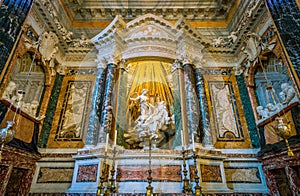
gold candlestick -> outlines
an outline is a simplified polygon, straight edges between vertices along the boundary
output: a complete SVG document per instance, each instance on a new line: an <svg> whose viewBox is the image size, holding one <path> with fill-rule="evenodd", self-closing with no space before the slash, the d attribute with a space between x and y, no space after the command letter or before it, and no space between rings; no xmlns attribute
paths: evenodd
<svg viewBox="0 0 300 196"><path fill-rule="evenodd" d="M187 152L184 147L183 145L182 149L183 161L183 172L184 176L183 183L183 193L191 194L192 192L192 191L189 180L187 177L186 161L186 152Z"/></svg>
<svg viewBox="0 0 300 196"><path fill-rule="evenodd" d="M105 186L104 187L105 171L105 167L107 156L107 151L105 150L104 158L104 162L102 170L102 173L100 177L99 183L97 188L97 192L96 195L98 196L102 196L106 195Z"/></svg>
<svg viewBox="0 0 300 196"><path fill-rule="evenodd" d="M194 179L195 179L196 186L195 187L195 196L202 196L201 186L199 184L199 178L198 171L197 166L198 168L197 161L197 157L198 157L196 153L194 152L196 151L193 151L194 167L195 167L194 170L195 174L193 175L195 175Z"/></svg>

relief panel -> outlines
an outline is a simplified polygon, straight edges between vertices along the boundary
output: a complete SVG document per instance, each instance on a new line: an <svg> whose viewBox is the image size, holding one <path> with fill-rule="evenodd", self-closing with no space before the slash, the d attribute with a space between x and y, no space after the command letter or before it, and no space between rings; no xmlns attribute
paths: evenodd
<svg viewBox="0 0 300 196"><path fill-rule="evenodd" d="M67 75L64 77L54 117L50 134L47 146L49 147L68 148L68 147L72 148L83 147L83 143L85 139L85 135L88 125L88 120L90 112L90 108L95 79L95 77L90 70L83 71L77 70L69 70ZM73 74L74 71L78 74Z"/></svg>
<svg viewBox="0 0 300 196"><path fill-rule="evenodd" d="M206 88L206 92L208 96L208 104L211 122L212 131L213 137L214 135L215 146L219 148L248 148L251 146L249 136L247 129L246 120L243 112L244 108L242 106L239 93L238 88L236 84L236 80L234 76L224 75L208 75L204 76Z"/></svg>
<svg viewBox="0 0 300 196"><path fill-rule="evenodd" d="M59 167L55 168L51 167L41 167L38 172L37 184L38 183L68 183L72 182L73 170L73 168L67 168Z"/></svg>

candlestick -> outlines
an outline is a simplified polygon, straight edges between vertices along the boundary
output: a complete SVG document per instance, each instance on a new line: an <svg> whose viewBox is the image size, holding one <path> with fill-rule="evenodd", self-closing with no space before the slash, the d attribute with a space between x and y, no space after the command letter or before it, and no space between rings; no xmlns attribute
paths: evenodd
<svg viewBox="0 0 300 196"><path fill-rule="evenodd" d="M194 133L192 133L192 150L195 151L195 147L194 138Z"/></svg>
<svg viewBox="0 0 300 196"><path fill-rule="evenodd" d="M115 147L116 146L117 138L117 128L115 131L114 142Z"/></svg>
<svg viewBox="0 0 300 196"><path fill-rule="evenodd" d="M183 134L183 130L181 130L181 138L182 148L184 145L184 141Z"/></svg>
<svg viewBox="0 0 300 196"><path fill-rule="evenodd" d="M107 133L106 138L105 152L107 152L108 144L109 137L109 133Z"/></svg>

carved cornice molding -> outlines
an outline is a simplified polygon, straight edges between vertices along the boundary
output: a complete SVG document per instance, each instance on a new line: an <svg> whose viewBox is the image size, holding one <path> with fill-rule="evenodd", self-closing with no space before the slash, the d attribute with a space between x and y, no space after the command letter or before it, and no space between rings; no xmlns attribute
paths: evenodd
<svg viewBox="0 0 300 196"><path fill-rule="evenodd" d="M178 59L184 64L182 65L189 64L195 65L201 63L203 60L203 50L204 46L196 40L198 38L189 37L191 36L184 34L186 33L182 31L176 35L178 35L178 40L181 40L178 42L177 49Z"/></svg>
<svg viewBox="0 0 300 196"><path fill-rule="evenodd" d="M150 12L150 9L155 15L166 18L169 20L177 20L180 15L183 15L188 18L192 20L196 19L205 21L218 20L225 20L229 17L232 10L237 2L235 1L204 0L200 1L195 0L183 1L142 1L144 2L136 1L130 2L130 4L125 0L107 0L99 2L95 0L88 0L90 1L80 0L81 1L75 0L77 1L65 1L66 6L64 8L66 12L68 12L74 22L76 20L85 21L111 19L115 17L116 15L120 15L127 20L131 20L136 17L139 17L146 14Z"/></svg>
<svg viewBox="0 0 300 196"><path fill-rule="evenodd" d="M238 45L240 44L240 40L245 32L249 31L253 25L255 23L259 20L257 16L261 15L262 10L266 10L263 0L254 0L248 2L245 10L241 16L240 16L237 24L237 28L233 31L232 31L227 35L223 35L213 39L210 46L209 50L210 52L219 53L232 53L238 49Z"/></svg>
<svg viewBox="0 0 300 196"><path fill-rule="evenodd" d="M110 36L115 36L114 31L123 32L119 35L125 36L127 44L137 45L145 41L151 41L156 44L147 50L154 56L158 56L164 50L170 50L164 54L168 58L175 58L172 50L165 46L170 44L174 46L174 38L163 34L157 34L157 36L147 37L141 37L132 35L132 37L126 37L126 31L134 30L144 24L159 26L164 26L164 29L174 34L179 30L183 30L188 35L196 39L211 53L227 54L232 55L238 52L241 44L240 40L242 34L254 25L259 20L264 6L262 0L254 0L250 2L224 1L220 1L216 0L212 1L207 0L203 1L179 1L168 3L163 2L144 2L143 4L136 2L134 7L128 6L128 2L111 0L105 1L100 4L93 0L89 1L82 0L70 1L58 1L42 0L40 1L35 1L33 17L36 12L46 25L46 29L50 29L56 33L60 41L59 48L63 54L76 55L86 55L96 42L99 44L108 40ZM195 29L194 27L205 21L215 22L221 20L229 26L223 26L224 31L223 35L216 38L214 32L214 28L210 28L208 36L200 35L201 28ZM94 38L90 39L92 35L95 35L95 27L93 24L89 29L85 29L86 24L95 22L101 24L100 29L106 27L102 32L102 36L99 33L97 42ZM137 48L132 47L128 50L136 52L140 51L140 56L147 55ZM129 58L135 57L129 52L125 54ZM241 11L237 14L231 9L238 9ZM233 23L237 28L230 30ZM108 21L114 20L108 26ZM145 49L145 44L140 46ZM101 36L105 37L107 39L101 39ZM127 24L123 21L129 21ZM227 35L226 28L229 32Z"/></svg>

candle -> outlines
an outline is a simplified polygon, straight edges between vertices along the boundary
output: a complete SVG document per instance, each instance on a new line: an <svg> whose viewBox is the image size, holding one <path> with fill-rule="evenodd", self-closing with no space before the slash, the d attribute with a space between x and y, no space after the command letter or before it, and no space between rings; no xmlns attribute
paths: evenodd
<svg viewBox="0 0 300 196"><path fill-rule="evenodd" d="M192 133L192 147L193 151L195 151L195 147L194 138L194 133Z"/></svg>
<svg viewBox="0 0 300 196"><path fill-rule="evenodd" d="M108 144L109 137L109 133L107 133L106 138L105 152L107 152Z"/></svg>
<svg viewBox="0 0 300 196"><path fill-rule="evenodd" d="M183 130L181 130L181 138L182 148L184 145L184 141L183 134Z"/></svg>
<svg viewBox="0 0 300 196"><path fill-rule="evenodd" d="M117 130L115 130L114 143L115 147L116 146L117 138Z"/></svg>

